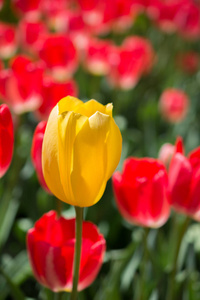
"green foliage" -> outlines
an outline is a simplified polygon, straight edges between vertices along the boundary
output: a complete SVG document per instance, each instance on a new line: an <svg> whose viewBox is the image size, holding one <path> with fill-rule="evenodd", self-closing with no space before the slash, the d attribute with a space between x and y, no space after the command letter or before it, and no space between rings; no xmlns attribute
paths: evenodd
<svg viewBox="0 0 200 300"><path fill-rule="evenodd" d="M186 41L177 35L168 35L162 32L151 23L146 16L140 14L131 30L124 34L112 34L111 38L118 44L127 36L131 34L138 34L150 39L157 54L155 66L150 74L142 78L136 86L129 91L122 91L110 88L104 77L97 77L89 74L80 66L75 76L80 91L79 98L85 100L94 98L103 103L113 102L115 120L121 130L123 138L123 146L121 160L117 169L121 170L124 159L129 156L143 157L144 156L157 157L161 145L166 142L174 143L177 136L182 135L187 153L200 144L200 71L191 75L181 72L177 67L175 61L176 56L179 51L192 50L200 51L200 41L192 42ZM168 283L173 272L173 261L176 249L177 241L185 218L174 213L161 229L151 229L146 234L144 229L127 223L120 215L114 202L112 189L110 181L100 202L86 210L85 218L97 224L107 241L107 251L104 264L95 282L87 289L80 293L79 299L110 300L174 300L168 296ZM45 193L39 185L30 158L30 152L33 132L36 125L36 121L30 112L22 116L15 134L15 145L13 161L10 168L0 182L0 300L43 299L52 300L54 296L52 292L40 287L33 278L26 252L26 232L43 213L55 208L55 199ZM191 300L200 300L200 224L191 220L182 241L179 254L176 273L173 277L176 299ZM187 92L191 102L188 115L180 124L172 125L163 120L158 110L158 100L163 90L168 87L180 88ZM16 18L8 10L7 3L0 15L1 19L14 23ZM64 215L70 216L74 215L73 209L64 203L63 207ZM61 296L63 300L68 298L68 293Z"/></svg>

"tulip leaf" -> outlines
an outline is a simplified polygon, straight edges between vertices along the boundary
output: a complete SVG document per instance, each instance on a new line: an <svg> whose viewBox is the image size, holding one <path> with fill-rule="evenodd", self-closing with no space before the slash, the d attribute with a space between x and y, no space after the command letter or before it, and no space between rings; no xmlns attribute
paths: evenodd
<svg viewBox="0 0 200 300"><path fill-rule="evenodd" d="M14 283L13 282L3 269L0 266L0 273L6 281L10 289L10 291L12 295L13 299L18 300L25 300L25 297L22 292L16 284Z"/></svg>
<svg viewBox="0 0 200 300"><path fill-rule="evenodd" d="M9 203L9 204L4 214L1 219L0 230L0 248L3 246L6 241L8 237L13 224L19 207L19 201L15 199L12 199Z"/></svg>
<svg viewBox="0 0 200 300"><path fill-rule="evenodd" d="M25 281L31 274L31 270L28 259L26 251L21 251L18 255L13 258L8 255L3 255L2 258L2 266L1 268L6 275L7 277L4 276L4 274L0 273L3 277L0 281L0 283L1 299L5 299L11 289L10 282L11 280L11 285L17 286ZM8 278L10 281L6 280Z"/></svg>

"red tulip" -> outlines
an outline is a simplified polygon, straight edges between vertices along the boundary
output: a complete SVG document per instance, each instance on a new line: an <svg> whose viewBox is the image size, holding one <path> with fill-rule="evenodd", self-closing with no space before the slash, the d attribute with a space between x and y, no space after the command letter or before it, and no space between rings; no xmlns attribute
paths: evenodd
<svg viewBox="0 0 200 300"><path fill-rule="evenodd" d="M147 12L151 19L152 18L161 29L166 32L173 32L177 30L177 27L175 23L175 19L177 12L182 8L180 7L184 4L185 0L162 1L160 1L162 0L150 0L147 6Z"/></svg>
<svg viewBox="0 0 200 300"><path fill-rule="evenodd" d="M5 102L10 105L16 114L20 114L27 111L31 111L37 109L41 102L41 87L43 74L44 70L42 62L32 62L28 57L24 56L18 56L13 59L11 66L11 69L5 70L0 71L0 92Z"/></svg>
<svg viewBox="0 0 200 300"><path fill-rule="evenodd" d="M28 14L29 18L35 19L39 18L38 17L41 13L41 7L43 0L25 0L27 1L21 0L12 0L14 7L17 11L23 15L25 14L27 16Z"/></svg>
<svg viewBox="0 0 200 300"><path fill-rule="evenodd" d="M90 39L88 43L88 46L85 52L85 57L83 57L83 61L84 65L89 71L90 72L95 75L105 75L109 72L110 68L109 57L111 55L113 46L112 45L110 41L94 39Z"/></svg>
<svg viewBox="0 0 200 300"><path fill-rule="evenodd" d="M141 5L134 0L125 0L127 1L121 0L115 0L111 2L110 3L112 7L111 11L112 21L112 29L115 31L119 32L123 32L132 26L134 20L137 16L141 10Z"/></svg>
<svg viewBox="0 0 200 300"><path fill-rule="evenodd" d="M52 19L50 18L60 12L65 11L71 5L73 5L73 0L52 0L42 0L42 9L45 14L47 17L47 19Z"/></svg>
<svg viewBox="0 0 200 300"><path fill-rule="evenodd" d="M13 123L11 114L9 109L7 105L6 104L2 104L1 106L0 104L0 179L5 173L10 165L13 153L14 136L13 131Z"/></svg>
<svg viewBox="0 0 200 300"><path fill-rule="evenodd" d="M175 151L175 149L174 145L173 145L169 143L166 143L162 145L159 152L158 157L160 161L162 161L163 164L167 167L168 167L173 155Z"/></svg>
<svg viewBox="0 0 200 300"><path fill-rule="evenodd" d="M45 25L46 24L42 22L37 20L36 21L32 21L27 18L24 18L19 24L18 31L19 29L20 35L20 41L22 45L22 47L32 52L37 54L41 48L43 44L44 41L43 40L47 33L47 29Z"/></svg>
<svg viewBox="0 0 200 300"><path fill-rule="evenodd" d="M181 53L176 57L177 59L177 64L179 68L183 71L187 73L193 74L193 73L197 72L200 66L200 55L196 52L192 51L188 51L190 52Z"/></svg>
<svg viewBox="0 0 200 300"><path fill-rule="evenodd" d="M48 188L44 179L43 173L42 170L42 145L47 122L45 121L41 121L37 126L34 132L32 143L31 154L32 162L37 174L38 179L41 185L47 192L51 194L51 193Z"/></svg>
<svg viewBox="0 0 200 300"><path fill-rule="evenodd" d="M200 221L200 197L199 199L200 191L200 147L195 149L185 158L183 147L184 146L180 147L180 144L182 145L182 141L179 139L176 144L176 150L175 154L172 159L169 170L169 190L170 194L171 204L176 211L186 214L199 221Z"/></svg>
<svg viewBox="0 0 200 300"><path fill-rule="evenodd" d="M108 75L108 79L111 84L116 87L127 90L133 88L137 83L143 74L145 74L149 72L153 66L155 55L151 45L149 41L143 38L141 38L136 36L132 36L126 39L125 39L121 47L119 47L112 51L110 58L110 71Z"/></svg>
<svg viewBox="0 0 200 300"><path fill-rule="evenodd" d="M82 59L88 46L89 42L91 38L92 30L84 21L82 13L82 11L70 11L68 15L68 24L66 32L69 34L75 46L78 51L78 56Z"/></svg>
<svg viewBox="0 0 200 300"><path fill-rule="evenodd" d="M75 81L73 80L66 80L62 82L59 82L49 76L44 76L41 90L41 94L42 102L40 106L35 112L36 116L40 119L43 120L47 120L50 112L55 105L56 105L58 101L68 95L76 97L78 92L78 89Z"/></svg>
<svg viewBox="0 0 200 300"><path fill-rule="evenodd" d="M14 26L1 22L0 23L0 57L3 59L7 59L13 56L15 53L17 49L18 45L16 30Z"/></svg>
<svg viewBox="0 0 200 300"><path fill-rule="evenodd" d="M185 117L188 110L189 102L189 100L186 94L181 90L177 89L171 89L166 89L162 94L160 98L159 103L160 111L163 117L170 122L174 123L182 121Z"/></svg>
<svg viewBox="0 0 200 300"><path fill-rule="evenodd" d="M191 40L195 40L200 38L200 7L196 4L191 1L186 1L186 3L180 7L180 8L177 12L175 22L179 32L184 37Z"/></svg>
<svg viewBox="0 0 200 300"><path fill-rule="evenodd" d="M109 31L110 30L112 15L112 11L115 6L113 3L105 0L89 0L91 1L85 0L77 0L78 4L80 5L80 9L82 13L84 21L91 29L94 33L98 34L99 33L105 33Z"/></svg>
<svg viewBox="0 0 200 300"><path fill-rule="evenodd" d="M113 186L116 202L119 210L124 218L129 222L148 227L160 227L166 222L169 216L169 203L167 191L167 174L164 165L158 160L150 158L139 159L132 157L125 160L122 174L119 172L115 172L113 176Z"/></svg>
<svg viewBox="0 0 200 300"><path fill-rule="evenodd" d="M45 40L43 45L40 51L40 56L42 60L46 63L47 68L49 68L52 72L53 76L58 79L63 79L70 78L72 75L76 70L78 66L78 61L77 52L70 38L64 35L49 35Z"/></svg>
<svg viewBox="0 0 200 300"><path fill-rule="evenodd" d="M54 291L72 291L73 269L74 250L75 240L75 219L65 219L64 217L56 218L56 211L50 211L42 216L36 223L34 228L29 230L27 236L27 245L29 257L34 275L40 283ZM90 285L95 279L102 264L105 251L105 239L99 232L97 227L90 222L83 221L81 257L78 290L81 291Z"/></svg>

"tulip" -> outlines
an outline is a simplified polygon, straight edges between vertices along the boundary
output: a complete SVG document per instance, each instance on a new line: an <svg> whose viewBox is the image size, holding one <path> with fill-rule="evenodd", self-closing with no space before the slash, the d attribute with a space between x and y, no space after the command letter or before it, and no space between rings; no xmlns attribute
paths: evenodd
<svg viewBox="0 0 200 300"><path fill-rule="evenodd" d="M89 72L95 75L105 75L109 72L110 68L109 57L111 54L112 49L112 45L110 41L104 41L96 39L90 39L86 51L85 56L83 59L83 63L84 61L85 68L87 68Z"/></svg>
<svg viewBox="0 0 200 300"><path fill-rule="evenodd" d="M123 217L129 222L133 224L136 224L147 227L154 227L156 228L162 226L167 220L169 216L169 201L167 191L167 174L164 165L158 160L150 158L146 158L140 159L131 157L125 160L122 174L119 172L115 172L113 176L113 187L117 206Z"/></svg>
<svg viewBox="0 0 200 300"><path fill-rule="evenodd" d="M37 21L32 21L27 18L25 18L21 20L19 24L18 29L20 33L20 41L23 48L23 49L27 49L30 53L37 54L42 46L44 41L43 40L47 33L47 29L45 23L41 21L35 20Z"/></svg>
<svg viewBox="0 0 200 300"><path fill-rule="evenodd" d="M71 7L72 3L73 0L71 1L72 0L65 1L67 0L57 0L51 1L53 0L42 0L42 9L48 21L58 13L61 12L65 11Z"/></svg>
<svg viewBox="0 0 200 300"><path fill-rule="evenodd" d="M13 131L13 123L11 114L9 109L7 105L6 104L2 104L1 106L0 104L0 179L5 173L10 165L13 153L14 136Z"/></svg>
<svg viewBox="0 0 200 300"><path fill-rule="evenodd" d="M1 22L0 23L0 56L2 59L6 59L10 58L14 55L17 50L18 44L16 30L14 26Z"/></svg>
<svg viewBox="0 0 200 300"><path fill-rule="evenodd" d="M44 134L46 127L47 122L45 121L41 121L37 126L34 132L32 144L31 153L32 162L37 174L38 179L42 187L49 193L50 193L45 181L44 178L42 170L42 146Z"/></svg>
<svg viewBox="0 0 200 300"><path fill-rule="evenodd" d="M172 123L176 123L182 121L185 117L187 113L189 104L189 100L187 95L186 94L186 93L181 90L177 89L171 89L173 88L169 89L166 89L162 94L159 101L159 105L160 111L163 117L168 121Z"/></svg>
<svg viewBox="0 0 200 300"><path fill-rule="evenodd" d="M44 61L48 69L51 70L53 76L57 79L63 79L70 78L76 70L78 66L78 61L77 52L73 43L69 37L65 35L47 35L47 36L40 50L39 55L40 53L40 58Z"/></svg>
<svg viewBox="0 0 200 300"><path fill-rule="evenodd" d="M32 62L28 57L19 55L14 58L11 64L11 69L0 70L0 92L3 98L4 102L11 106L13 110L16 114L19 114L37 109L41 103L41 87L43 74L44 70L42 62Z"/></svg>
<svg viewBox="0 0 200 300"><path fill-rule="evenodd" d="M103 105L94 100L91 100L85 103L73 97L69 96L59 101L51 112L48 120L43 143L42 156L43 174L48 187L55 196L61 200L69 204L80 207L87 207L95 204L100 199L104 192L108 180L111 176L118 164L121 154L122 140L120 132L112 117L112 104Z"/></svg>
<svg viewBox="0 0 200 300"><path fill-rule="evenodd" d="M108 75L108 81L112 86L117 87L121 89L128 90L134 87L143 75L148 73L151 69L153 65L154 61L154 52L150 42L146 39L135 36L132 36L126 39L125 39L121 47L113 48L112 52L109 59L110 63L110 71Z"/></svg>
<svg viewBox="0 0 200 300"><path fill-rule="evenodd" d="M185 38L191 40L198 40L200 36L200 13L199 4L191 1L186 1L185 6L183 3L177 13L175 21L177 27L180 34L181 35Z"/></svg>
<svg viewBox="0 0 200 300"><path fill-rule="evenodd" d="M200 57L198 53L199 52L192 51L188 51L190 52L180 53L177 57L177 64L180 69L185 72L188 73L192 74L198 71L200 64Z"/></svg>
<svg viewBox="0 0 200 300"><path fill-rule="evenodd" d="M162 163L166 166L164 167L168 167L173 155L175 150L175 146L169 143L165 143L165 145L164 143L160 149L158 156L159 160L163 162Z"/></svg>
<svg viewBox="0 0 200 300"><path fill-rule="evenodd" d="M56 292L61 291L72 291L73 263L75 239L75 219L65 219L64 217L56 218L56 211L50 211L42 216L36 223L34 227L29 230L27 236L27 246L29 257L33 272L37 280L43 285ZM81 260L78 287L79 292L92 284L96 277L102 264L106 245L104 237L99 232L97 227L90 222L84 221L83 224Z"/></svg>
<svg viewBox="0 0 200 300"><path fill-rule="evenodd" d="M70 14L69 12L68 16L67 32L70 36L75 46L78 51L78 55L82 58L84 52L87 47L88 43L91 38L90 33L90 31L86 24L84 23L83 16L81 11L70 11Z"/></svg>
<svg viewBox="0 0 200 300"><path fill-rule="evenodd" d="M152 18L161 29L166 32L169 33L173 32L177 30L175 22L175 18L177 13L180 9L181 4L182 0L165 2L164 1L156 0L152 0L148 2L147 13L148 14L150 18Z"/></svg>
<svg viewBox="0 0 200 300"><path fill-rule="evenodd" d="M88 26L90 26L92 31L96 34L103 33L107 33L110 29L111 24L110 23L112 15L113 8L116 6L112 4L105 0L93 0L89 1L85 0L79 0L78 3L80 5L80 9L82 13L84 21Z"/></svg>
<svg viewBox="0 0 200 300"><path fill-rule="evenodd" d="M67 95L73 96L77 96L78 90L76 83L74 80L67 80L60 82L56 80L50 76L44 76L43 78L41 90L41 94L42 102L40 106L35 112L36 116L41 120L47 120L50 113L53 108L58 102L62 98Z"/></svg>
<svg viewBox="0 0 200 300"><path fill-rule="evenodd" d="M169 170L169 185L170 199L172 207L177 211L184 214L188 215L196 220L200 221L200 200L199 196L200 190L200 146L189 153L188 157L185 157L184 153L183 146L177 148L177 143L181 144L183 142L179 139L176 144L176 150L171 162Z"/></svg>
<svg viewBox="0 0 200 300"><path fill-rule="evenodd" d="M18 12L23 15L25 15L34 20L39 18L37 17L39 17L41 13L40 8L41 10L41 5L43 1L44 0L25 0L27 1L21 0L14 0L16 1L12 1L14 6L14 9Z"/></svg>

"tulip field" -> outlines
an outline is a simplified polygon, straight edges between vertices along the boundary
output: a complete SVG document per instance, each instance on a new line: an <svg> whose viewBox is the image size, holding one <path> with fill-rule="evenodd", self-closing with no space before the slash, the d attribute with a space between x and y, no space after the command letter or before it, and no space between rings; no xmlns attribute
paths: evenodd
<svg viewBox="0 0 200 300"><path fill-rule="evenodd" d="M200 300L200 0L0 0L0 300Z"/></svg>

